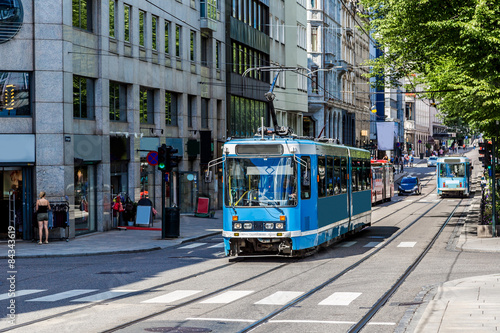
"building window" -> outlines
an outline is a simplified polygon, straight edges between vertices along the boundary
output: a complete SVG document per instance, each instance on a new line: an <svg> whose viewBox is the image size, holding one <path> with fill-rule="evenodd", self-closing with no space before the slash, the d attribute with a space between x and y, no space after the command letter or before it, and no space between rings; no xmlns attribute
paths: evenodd
<svg viewBox="0 0 500 333"><path fill-rule="evenodd" d="M312 70L311 77L311 89L312 93L317 94L319 93L318 88L318 67L314 66L312 66L311 69Z"/></svg>
<svg viewBox="0 0 500 333"><path fill-rule="evenodd" d="M0 117L19 116L28 116L31 114L30 95L30 75L26 72L0 72Z"/></svg>
<svg viewBox="0 0 500 333"><path fill-rule="evenodd" d="M139 45L143 47L145 46L145 31L144 27L145 21L145 12L143 11L139 11Z"/></svg>
<svg viewBox="0 0 500 333"><path fill-rule="evenodd" d="M170 22L166 21L165 22L165 54L169 54L169 38L170 26Z"/></svg>
<svg viewBox="0 0 500 333"><path fill-rule="evenodd" d="M74 118L89 119L94 119L94 83L93 79L73 75L73 114Z"/></svg>
<svg viewBox="0 0 500 333"><path fill-rule="evenodd" d="M140 90L140 124L152 124L154 119L153 115L154 113L154 91L143 87L141 87Z"/></svg>
<svg viewBox="0 0 500 333"><path fill-rule="evenodd" d="M193 119L195 115L195 110L196 104L195 106L196 96L189 95L188 98L188 121L188 127L191 128L193 127Z"/></svg>
<svg viewBox="0 0 500 333"><path fill-rule="evenodd" d="M265 127L269 123L269 119L267 107L267 103L236 96L231 96L230 115L228 119L228 132L230 136L239 137L252 137L257 130L261 125L261 118L263 118Z"/></svg>
<svg viewBox="0 0 500 333"><path fill-rule="evenodd" d="M232 16L235 18L237 18L237 0L232 0Z"/></svg>
<svg viewBox="0 0 500 333"><path fill-rule="evenodd" d="M131 11L131 7L130 6L125 4L124 7L124 41L130 43L130 20L131 16L130 15Z"/></svg>
<svg viewBox="0 0 500 333"><path fill-rule="evenodd" d="M72 15L73 26L79 28L89 31L92 31L92 0L72 0Z"/></svg>
<svg viewBox="0 0 500 333"><path fill-rule="evenodd" d="M217 1L215 0L200 0L200 16L203 18L209 18L213 20L217 20Z"/></svg>
<svg viewBox="0 0 500 333"><path fill-rule="evenodd" d="M165 93L165 124L168 125L173 126L177 126L178 103L178 94L167 91Z"/></svg>
<svg viewBox="0 0 500 333"><path fill-rule="evenodd" d="M209 66L208 61L209 49L208 47L209 41L208 37L204 36L202 36L201 39L201 62L202 66L208 67Z"/></svg>
<svg viewBox="0 0 500 333"><path fill-rule="evenodd" d="M209 127L209 104L210 100L205 98L202 98L201 101L201 128L205 128L204 129Z"/></svg>
<svg viewBox="0 0 500 333"><path fill-rule="evenodd" d="M221 61L220 57L221 53L221 43L220 41L216 41L216 51L215 55L216 59L216 68L219 69L221 68Z"/></svg>
<svg viewBox="0 0 500 333"><path fill-rule="evenodd" d="M190 33L190 60L194 62L195 60L195 46L196 34L195 32L191 30Z"/></svg>
<svg viewBox="0 0 500 333"><path fill-rule="evenodd" d="M316 27L312 27L311 30L311 51L313 52L317 52L318 50L317 44L318 32L318 28Z"/></svg>
<svg viewBox="0 0 500 333"><path fill-rule="evenodd" d="M109 119L112 121L126 121L127 119L126 115L127 107L127 86L116 82L110 82L109 87Z"/></svg>
<svg viewBox="0 0 500 333"><path fill-rule="evenodd" d="M158 19L156 16L152 16L152 48L153 50L157 50L157 25Z"/></svg>
<svg viewBox="0 0 500 333"><path fill-rule="evenodd" d="M115 16L116 0L110 0L109 3L109 37L115 38Z"/></svg>
<svg viewBox="0 0 500 333"><path fill-rule="evenodd" d="M177 25L176 26L176 32L175 30L176 36L175 35L176 41L176 57L180 57L181 55L181 45L180 41L181 31L181 27Z"/></svg>

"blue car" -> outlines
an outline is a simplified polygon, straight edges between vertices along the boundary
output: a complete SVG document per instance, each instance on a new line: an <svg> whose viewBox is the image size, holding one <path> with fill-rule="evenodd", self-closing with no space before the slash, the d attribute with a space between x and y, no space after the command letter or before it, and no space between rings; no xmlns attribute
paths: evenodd
<svg viewBox="0 0 500 333"><path fill-rule="evenodd" d="M400 185L399 186L399 195L407 194L411 194L416 193L414 194L420 195L421 193L421 184L418 178L419 177L404 177L401 181Z"/></svg>

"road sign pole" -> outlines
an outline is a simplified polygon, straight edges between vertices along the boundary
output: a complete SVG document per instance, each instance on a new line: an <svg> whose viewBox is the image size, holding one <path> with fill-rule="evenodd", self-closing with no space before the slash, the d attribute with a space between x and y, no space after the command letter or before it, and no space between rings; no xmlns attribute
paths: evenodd
<svg viewBox="0 0 500 333"><path fill-rule="evenodd" d="M165 172L162 171L162 239L165 239L166 237L166 216L165 201L166 197L165 192L166 194L165 183Z"/></svg>
<svg viewBox="0 0 500 333"><path fill-rule="evenodd" d="M492 176L490 179L494 180L492 182L492 233L493 237L496 237L496 144L495 137L493 137L492 140L492 153L491 164Z"/></svg>

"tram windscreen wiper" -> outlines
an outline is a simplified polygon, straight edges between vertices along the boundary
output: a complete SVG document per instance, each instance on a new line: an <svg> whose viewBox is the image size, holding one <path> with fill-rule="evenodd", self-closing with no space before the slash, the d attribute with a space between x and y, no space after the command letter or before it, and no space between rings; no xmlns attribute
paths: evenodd
<svg viewBox="0 0 500 333"><path fill-rule="evenodd" d="M268 201L266 203L271 205L275 208L283 215L284 215L284 213L282 209L280 209L276 203L265 196L263 196L261 197Z"/></svg>

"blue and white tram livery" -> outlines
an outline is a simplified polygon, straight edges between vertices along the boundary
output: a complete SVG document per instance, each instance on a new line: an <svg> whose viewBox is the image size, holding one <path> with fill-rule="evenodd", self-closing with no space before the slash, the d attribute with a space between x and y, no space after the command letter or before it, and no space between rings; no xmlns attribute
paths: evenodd
<svg viewBox="0 0 500 333"><path fill-rule="evenodd" d="M327 246L346 234L356 232L371 224L370 152L365 150L324 142L294 137L258 137L250 139L234 139L225 143L223 149L224 190L223 199L223 235L226 255L231 256L272 255L301 256L321 246Z"/></svg>
<svg viewBox="0 0 500 333"><path fill-rule="evenodd" d="M441 196L449 196L453 195L462 196L469 196L470 192L470 179L472 170L471 161L468 157L444 157L437 160L437 193Z"/></svg>

